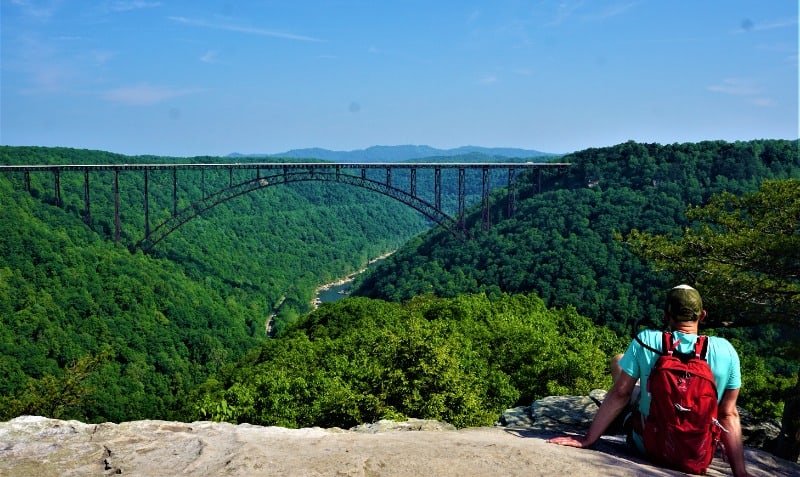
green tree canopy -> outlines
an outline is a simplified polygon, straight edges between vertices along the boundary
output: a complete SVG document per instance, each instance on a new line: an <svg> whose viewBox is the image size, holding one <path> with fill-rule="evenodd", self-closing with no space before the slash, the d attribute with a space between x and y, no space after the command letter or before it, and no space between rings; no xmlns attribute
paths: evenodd
<svg viewBox="0 0 800 477"><path fill-rule="evenodd" d="M738 196L726 192L713 196L707 205L691 207L687 212L688 219L697 221L697 225L686 228L680 239L669 235L654 235L634 230L627 237L627 242L635 253L653 262L657 266L693 282L700 287L715 313L709 319L724 324L744 326L773 322L796 326L800 325L800 179L764 180L758 192Z"/></svg>

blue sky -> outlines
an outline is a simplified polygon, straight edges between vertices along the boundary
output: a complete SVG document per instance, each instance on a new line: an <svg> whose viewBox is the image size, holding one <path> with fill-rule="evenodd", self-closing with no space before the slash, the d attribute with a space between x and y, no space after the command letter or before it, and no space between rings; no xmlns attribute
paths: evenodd
<svg viewBox="0 0 800 477"><path fill-rule="evenodd" d="M798 2L794 0L489 0L481 1L389 0L158 1L150 0L0 0L0 91L0 144L77 147L134 155L185 156L283 152L293 148L361 149L375 145L423 144L446 149L460 146L517 147L560 153L633 141L667 143L709 140L798 139Z"/></svg>

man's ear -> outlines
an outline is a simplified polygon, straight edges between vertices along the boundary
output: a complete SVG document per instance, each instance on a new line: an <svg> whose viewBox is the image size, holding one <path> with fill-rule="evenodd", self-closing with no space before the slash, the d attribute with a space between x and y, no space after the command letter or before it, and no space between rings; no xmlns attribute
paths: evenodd
<svg viewBox="0 0 800 477"><path fill-rule="evenodd" d="M707 316L707 312L706 310L702 310L698 318L698 323L702 322L706 317Z"/></svg>
<svg viewBox="0 0 800 477"><path fill-rule="evenodd" d="M671 317L667 311L665 310L663 311L663 315L664 323L668 326L672 326L672 321Z"/></svg>

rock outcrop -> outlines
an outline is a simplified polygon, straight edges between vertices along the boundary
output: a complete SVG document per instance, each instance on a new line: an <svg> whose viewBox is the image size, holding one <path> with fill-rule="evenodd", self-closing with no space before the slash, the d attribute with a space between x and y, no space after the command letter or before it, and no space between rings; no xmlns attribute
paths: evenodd
<svg viewBox="0 0 800 477"><path fill-rule="evenodd" d="M458 429L445 423L412 419L402 422L381 421L348 429L297 429L205 422L186 423L159 421L93 424L24 416L0 424L0 476L27 477L105 475L151 476L384 476L507 476L554 475L675 476L683 474L655 467L627 451L622 436L608 435L590 451L550 445L545 440L556 433L584 430L592 418L602 395L545 398L532 405L508 410L494 427ZM751 476L800 476L800 465L782 460L756 448L748 448L746 454ZM708 475L715 476L729 475L729 467L720 459L716 459Z"/></svg>

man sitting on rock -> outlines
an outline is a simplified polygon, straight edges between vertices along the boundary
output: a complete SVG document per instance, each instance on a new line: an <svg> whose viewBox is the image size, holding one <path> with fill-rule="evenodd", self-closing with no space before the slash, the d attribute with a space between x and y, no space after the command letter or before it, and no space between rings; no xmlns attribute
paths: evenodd
<svg viewBox="0 0 800 477"><path fill-rule="evenodd" d="M654 366L661 356L667 354L663 349L665 340L663 331L643 330L630 344L624 354L615 356L611 363L613 385L598 411L586 435L556 437L547 441L560 445L584 448L592 446L623 411L635 411L626 419L626 424L638 419L645 420L649 413L653 397L648 391L648 381ZM741 385L741 373L738 355L731 344L725 339L718 337L708 337L705 356L716 384L717 396L717 415L720 437L734 476L748 476L745 465L740 421L736 403ZM688 285L680 285L668 291L664 312L664 316L671 330L675 353L683 355L695 354L695 343L698 338L699 323L703 321L706 315L699 292ZM626 425L629 445L643 455L647 455L642 437L636 430L642 427Z"/></svg>

